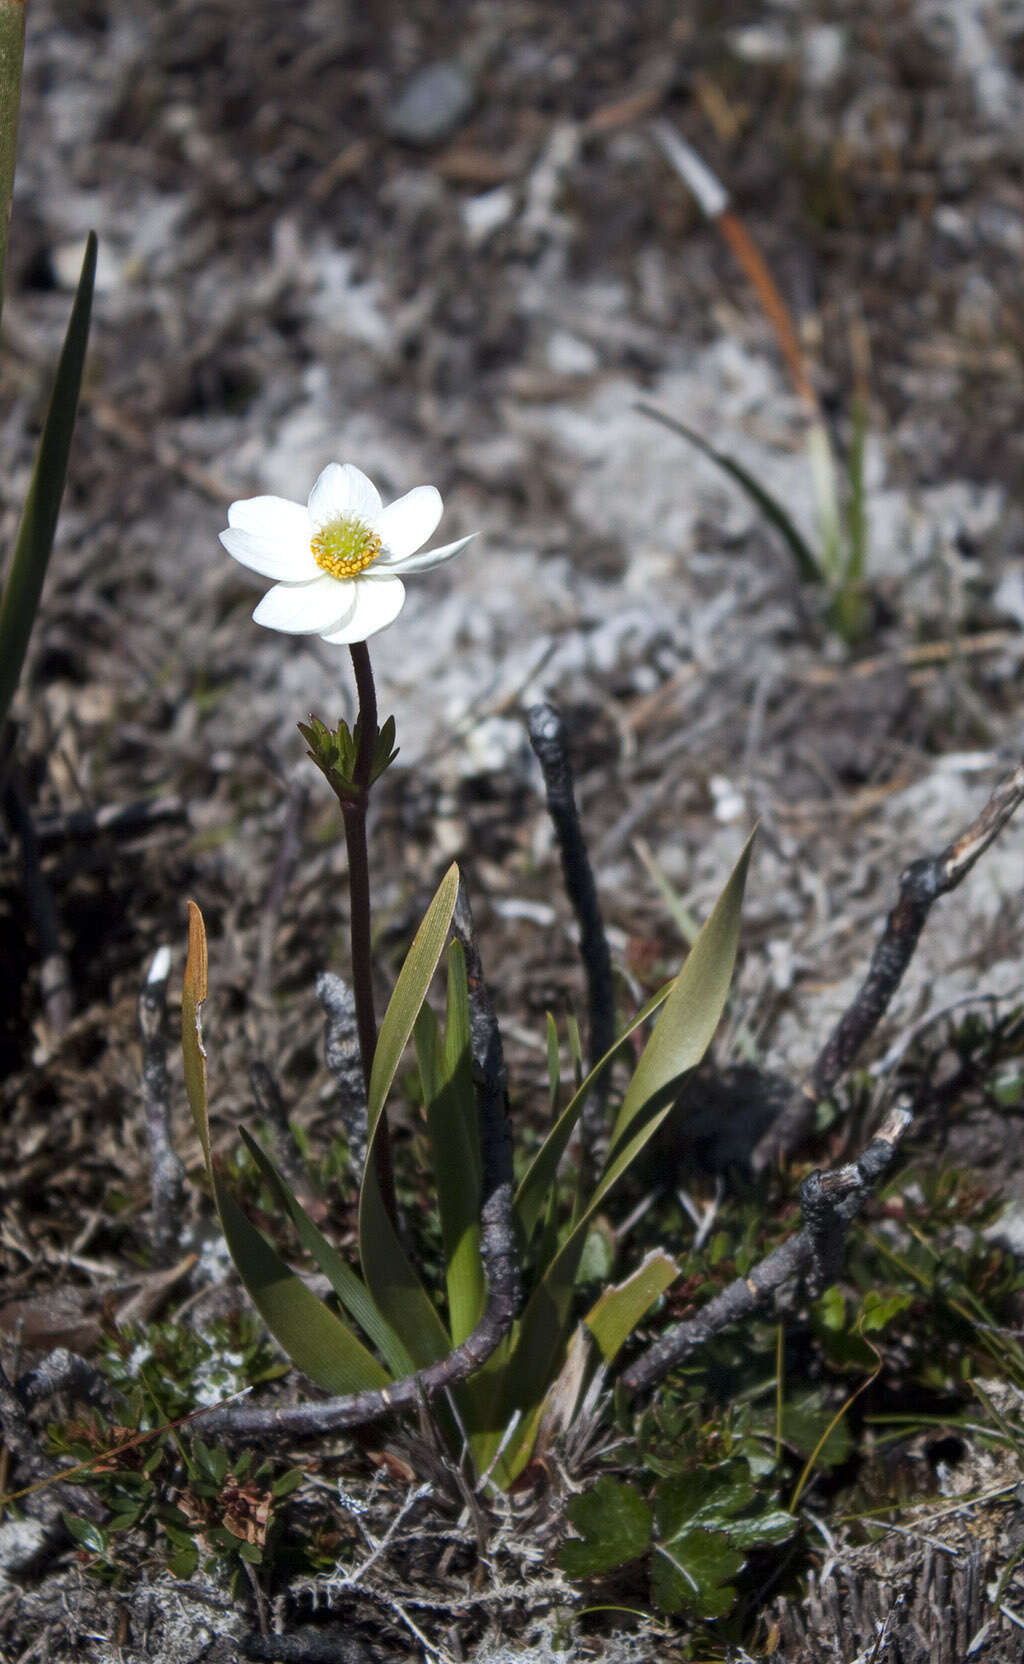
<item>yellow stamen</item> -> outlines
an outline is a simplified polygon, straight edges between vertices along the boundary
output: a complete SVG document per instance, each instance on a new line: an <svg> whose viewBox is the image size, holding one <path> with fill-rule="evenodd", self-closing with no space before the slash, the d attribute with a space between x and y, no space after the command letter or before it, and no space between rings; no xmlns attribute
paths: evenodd
<svg viewBox="0 0 1024 1664"><path fill-rule="evenodd" d="M352 579L372 564L382 552L381 537L364 522L354 517L342 516L328 522L317 531L311 541L311 551L318 566L335 579L343 581Z"/></svg>

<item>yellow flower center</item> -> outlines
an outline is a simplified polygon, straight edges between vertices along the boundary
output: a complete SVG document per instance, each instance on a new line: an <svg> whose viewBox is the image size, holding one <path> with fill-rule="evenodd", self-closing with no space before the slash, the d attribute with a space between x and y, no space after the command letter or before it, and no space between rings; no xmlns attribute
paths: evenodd
<svg viewBox="0 0 1024 1664"><path fill-rule="evenodd" d="M328 522L317 531L311 541L311 551L318 566L332 577L341 581L350 580L370 566L382 552L382 539L366 523L354 517L341 516Z"/></svg>

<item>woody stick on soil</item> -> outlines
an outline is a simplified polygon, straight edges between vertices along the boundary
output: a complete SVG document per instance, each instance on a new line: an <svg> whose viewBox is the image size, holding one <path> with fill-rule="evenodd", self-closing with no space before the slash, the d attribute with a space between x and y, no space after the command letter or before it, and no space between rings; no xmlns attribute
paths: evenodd
<svg viewBox="0 0 1024 1664"><path fill-rule="evenodd" d="M528 736L543 773L548 811L558 839L567 894L577 919L580 935L580 951L586 975L588 999L588 1062L590 1069L612 1047L615 1037L615 1011L612 963L591 864L578 813L565 727L560 713L552 703L542 703L527 712ZM583 1144L590 1161L597 1143L605 1129L605 1114L612 1073L606 1068L588 1096L579 1121Z"/></svg>
<svg viewBox="0 0 1024 1664"><path fill-rule="evenodd" d="M958 886L1001 832L1024 799L1024 762L995 791L976 820L939 854L917 859L902 872L898 896L873 953L868 972L852 1004L834 1028L803 1086L798 1090L754 1151L753 1163L756 1172L792 1153L811 1126L816 1103L827 1097L856 1060L886 1012L911 960L933 904Z"/></svg>
<svg viewBox="0 0 1024 1664"><path fill-rule="evenodd" d="M668 1331L622 1374L621 1385L629 1397L656 1385L671 1370L718 1335L751 1317L788 1283L808 1273L815 1291L834 1280L849 1224L862 1209L875 1182L891 1164L898 1145L913 1120L909 1107L902 1103L895 1106L859 1160L830 1171L811 1174L800 1188L804 1225L800 1232L776 1249L746 1275L729 1284L692 1319Z"/></svg>

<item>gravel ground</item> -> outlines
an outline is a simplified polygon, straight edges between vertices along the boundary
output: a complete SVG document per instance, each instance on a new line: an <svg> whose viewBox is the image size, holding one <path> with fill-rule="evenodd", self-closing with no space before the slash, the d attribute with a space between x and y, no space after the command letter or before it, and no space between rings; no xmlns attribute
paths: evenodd
<svg viewBox="0 0 1024 1664"><path fill-rule="evenodd" d="M75 1322L96 1298L97 1263L125 1275L123 1228L111 1238L101 1212L115 1173L143 1239L147 1172L136 1088L135 998L153 952L166 941L181 965L186 895L202 903L211 937L210 1045L219 1112L251 1114L245 1066L254 1049L275 1057L291 1109L315 1132L324 1119L315 972L344 966L345 856L294 722L351 711L347 655L249 622L258 591L217 545L229 501L265 490L300 499L327 460L353 460L392 495L433 480L445 495L444 539L482 533L460 560L412 584L400 624L373 643L382 710L395 712L402 756L379 790L371 844L385 978L448 860L467 869L524 1114L543 1086L543 1010L581 999L574 936L520 713L538 695L557 698L570 722L583 811L616 957L630 965L679 953L645 854L701 916L757 817L762 829L750 884L736 1022L719 1055L752 1032L764 1065L797 1079L848 1002L905 863L959 833L1021 754L1024 571L1021 251L1024 247L1024 23L1016 8L937 0L888 5L641 3L555 9L525 0L449 5L268 4L33 0L2 363L0 530L13 530L87 228L102 239L92 352L61 532L18 709L21 752L37 817L164 799L169 813L133 834L52 838L45 856L71 970L74 1020L61 1037L47 1030L15 861L0 849L0 924L14 992L1 1017L8 1211L2 1246L13 1298L66 1302ZM813 530L801 411L753 294L651 139L651 116L673 121L713 164L785 291L841 448L866 340L872 636L853 657L822 629L818 608L743 497L708 464L633 408L648 397L735 454ZM1021 998L1023 856L1012 827L931 926L873 1055L968 994ZM299 859L262 966L258 933L292 793L311 788ZM1011 1128L1000 1162L1024 1197L1024 1160Z"/></svg>

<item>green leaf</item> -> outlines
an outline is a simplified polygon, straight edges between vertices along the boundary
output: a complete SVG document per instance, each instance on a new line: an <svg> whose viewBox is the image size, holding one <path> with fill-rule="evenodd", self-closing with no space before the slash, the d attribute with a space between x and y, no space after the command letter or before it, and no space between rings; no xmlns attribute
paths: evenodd
<svg viewBox="0 0 1024 1664"><path fill-rule="evenodd" d="M366 1285L321 1232L286 1183L279 1171L257 1142L245 1129L240 1128L241 1136L269 1187L291 1220L301 1244L327 1278L349 1314L383 1355L393 1376L397 1378L413 1372L414 1366L404 1345L378 1310Z"/></svg>
<svg viewBox="0 0 1024 1664"><path fill-rule="evenodd" d="M530 1165L517 1190L515 1203L525 1241L530 1239L543 1212L547 1209L556 1180L559 1165L587 1097L597 1079L629 1038L668 998L674 984L670 982L655 994L636 1015L630 1024L592 1069L557 1120Z"/></svg>
<svg viewBox="0 0 1024 1664"><path fill-rule="evenodd" d="M363 1274L379 1309L402 1339L418 1369L445 1356L451 1348L450 1336L428 1294L404 1252L381 1195L373 1152L384 1106L444 948L454 910L460 880L457 865L450 866L425 915L400 972L379 1032L368 1094L368 1148L359 1205L359 1243Z"/></svg>
<svg viewBox="0 0 1024 1664"><path fill-rule="evenodd" d="M47 415L37 450L35 465L0 605L0 727L6 717L16 690L40 600L53 543L64 488L87 346L95 273L97 246L95 234L90 232Z"/></svg>
<svg viewBox="0 0 1024 1664"><path fill-rule="evenodd" d="M340 1394L387 1385L388 1374L357 1338L301 1281L248 1219L218 1173L212 1159L207 1092L206 1059L201 1030L201 1008L207 996L207 949L204 923L198 906L189 902L189 947L182 993L182 1034L186 1088L227 1247L252 1301L293 1363L326 1391Z"/></svg>
<svg viewBox="0 0 1024 1664"><path fill-rule="evenodd" d="M550 1112L553 1119L557 1116L560 1093L560 1085L561 1063L557 1029L553 1015L549 1011L546 1015L546 1038Z"/></svg>
<svg viewBox="0 0 1024 1664"><path fill-rule="evenodd" d="M214 1168L211 1177L225 1240L247 1291L270 1330L294 1364L328 1393L343 1394L386 1386L391 1376L347 1328L284 1262L273 1247L250 1222Z"/></svg>
<svg viewBox="0 0 1024 1664"><path fill-rule="evenodd" d="M803 1457L816 1451L816 1461L823 1468L839 1466L848 1458L852 1447L851 1435L845 1418L835 1422L822 1446L818 1448L819 1442L834 1417L835 1411L824 1403L821 1394L813 1393L784 1403L781 1432L784 1442Z"/></svg>
<svg viewBox="0 0 1024 1664"><path fill-rule="evenodd" d="M665 1480L659 1485L656 1500L656 1515L659 1533L668 1541L699 1524L722 1529L731 1517L745 1508L755 1499L756 1491L745 1460L727 1461L711 1471L697 1470Z"/></svg>
<svg viewBox="0 0 1024 1664"><path fill-rule="evenodd" d="M271 1494L275 1500L281 1500L292 1494L306 1481L307 1475L302 1469L292 1469L275 1480L271 1486Z"/></svg>
<svg viewBox="0 0 1024 1664"><path fill-rule="evenodd" d="M66 1528L75 1540L91 1552L98 1555L106 1555L109 1549L109 1543L105 1532L95 1522L63 1512L63 1517Z"/></svg>
<svg viewBox="0 0 1024 1664"><path fill-rule="evenodd" d="M643 1554L649 1544L653 1518L651 1509L631 1485L603 1476L590 1490L570 1501L567 1511L570 1521L581 1536L581 1541L567 1540L559 1554L559 1563L568 1576L578 1578L595 1577L617 1568Z"/></svg>
<svg viewBox="0 0 1024 1664"><path fill-rule="evenodd" d="M728 994L737 947L744 886L753 840L752 834L677 978L672 985L625 1096L612 1136L612 1146L603 1176L534 1289L519 1324L511 1363L506 1373L503 1426L516 1408L524 1414L521 1435L511 1442L501 1460L498 1483L510 1483L528 1459L543 1396L557 1367L571 1315L573 1286L589 1222L670 1111L680 1076L700 1062L712 1037ZM550 1143L571 1111L571 1104L545 1143Z"/></svg>
<svg viewBox="0 0 1024 1664"><path fill-rule="evenodd" d="M679 1265L660 1249L653 1249L631 1276L619 1285L604 1292L584 1319L601 1351L605 1364L610 1364L649 1308L679 1275Z"/></svg>
<svg viewBox="0 0 1024 1664"><path fill-rule="evenodd" d="M705 1620L724 1616L732 1609L737 1593L731 1581L743 1567L744 1556L723 1533L698 1528L668 1542L655 1542L651 1555L651 1590L654 1601L663 1612L674 1613L687 1608Z"/></svg>
<svg viewBox="0 0 1024 1664"><path fill-rule="evenodd" d="M427 1005L420 1010L415 1032L430 1136L445 1258L451 1338L458 1346L476 1327L485 1305L486 1289L479 1249L479 1223L481 1163L471 1051L470 1022L465 957L460 944L454 941L449 948L447 1021L443 1049L440 1045L437 1021Z"/></svg>
<svg viewBox="0 0 1024 1664"><path fill-rule="evenodd" d="M729 990L737 951L744 886L755 834L749 836L735 867L673 985L625 1095L612 1134L609 1170L599 1194L611 1183L611 1170L618 1164L617 1148L637 1117L655 1099L701 1061L717 1027Z"/></svg>
<svg viewBox="0 0 1024 1664"><path fill-rule="evenodd" d="M739 1458L711 1470L698 1470L663 1481L657 1488L654 1509L657 1533L651 1560L652 1591L657 1604L667 1611L677 1611L685 1607L705 1618L725 1615L736 1597L730 1582L744 1565L744 1548L780 1543L792 1535L796 1523L791 1515L772 1505L761 1513L739 1518L756 1501L758 1493L747 1463Z"/></svg>
<svg viewBox="0 0 1024 1664"><path fill-rule="evenodd" d="M878 1332L885 1328L893 1318L907 1309L913 1302L913 1297L908 1293L893 1293L883 1294L877 1290L870 1290L864 1295L859 1322L859 1329L864 1333Z"/></svg>
<svg viewBox="0 0 1024 1664"><path fill-rule="evenodd" d="M636 404L636 409L687 440L733 480L783 538L790 550L802 579L809 583L822 583L825 575L820 561L783 506L740 464L714 447L698 433L682 422L643 400Z"/></svg>

